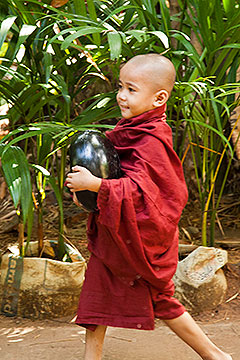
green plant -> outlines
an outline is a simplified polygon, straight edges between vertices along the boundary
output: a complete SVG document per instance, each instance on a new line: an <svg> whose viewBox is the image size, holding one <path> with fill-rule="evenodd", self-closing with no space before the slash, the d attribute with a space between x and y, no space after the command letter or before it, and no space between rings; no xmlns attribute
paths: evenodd
<svg viewBox="0 0 240 360"><path fill-rule="evenodd" d="M172 14L164 0L122 1L65 0L40 2L36 0L7 0L0 33L0 45L4 47L4 54L0 68L0 94L11 106L8 115L11 127L11 134L1 142L12 140L8 143L13 145L19 142L26 153L31 153L30 162L36 166L36 182L38 190L38 202L41 208L45 194L44 190L47 179L41 169L45 168L51 175L59 189L59 196L62 196L66 159L66 145L70 136L76 131L91 127L104 126L103 121L121 116L116 105L114 89L116 87L120 63L135 55L150 52L164 53L172 60L177 70L177 83L168 105L168 117L175 136L175 148L181 158L184 154L184 143L190 143L203 215L203 244L213 244L215 218L223 187L221 187L216 202L215 186L216 182L215 175L220 173L218 169L219 155L224 153L231 163L233 152L228 138L230 113L237 105L235 98L239 85L236 81L236 71L239 65L240 34L239 29L240 11L238 2L233 0L224 1L212 0L207 1L179 0L179 12ZM207 229L206 214L210 214L211 224L210 241L207 241ZM63 221L60 215L60 234L63 230ZM64 241L60 235L60 244ZM41 209L39 216L41 225Z"/></svg>
<svg viewBox="0 0 240 360"><path fill-rule="evenodd" d="M9 146L7 149L7 146L3 144L0 144L0 156L2 168L2 172L11 195L15 209L19 218L18 232L18 236L19 248L20 256L24 256L24 227L28 219L28 225L29 235L31 232L33 211L32 196L31 178L29 169L29 165L26 157L22 149L16 146Z"/></svg>
<svg viewBox="0 0 240 360"><path fill-rule="evenodd" d="M230 94L238 92L238 84L228 84L219 86L215 86L211 79L204 79L200 78L190 82L181 82L176 84L175 90L172 101L177 108L177 117L174 122L175 126L175 144L183 161L190 148L194 165L199 197L203 216L202 225L202 241L203 245L214 245L214 236L215 220L216 214L221 198L226 180L234 154L234 150L230 142L232 134L232 131L227 138L223 131L216 126L216 115L214 111L215 106L217 107L223 124L228 121L231 111L237 104L233 103L228 105L227 99ZM224 156L227 156L228 162L228 166L225 171L225 180L221 182L218 191L215 190L217 177L219 176L222 162ZM182 125L184 121L184 130L186 135L182 137L181 145L177 144L178 134ZM210 241L207 240L207 223L209 217L211 222L210 231ZM179 100L175 103L174 97ZM186 139L188 144L186 149Z"/></svg>
<svg viewBox="0 0 240 360"><path fill-rule="evenodd" d="M226 151L226 138L231 139L228 135L230 131L229 119L233 110L238 106L239 98L239 84L236 77L237 70L240 65L239 57L240 49L240 10L239 3L234 0L220 2L213 0L207 1L179 0L179 31L171 31L177 42L177 57L183 56L181 62L176 63L178 71L178 77L181 81L173 95L171 112L176 114L176 122L174 127L176 132L175 141L175 148L182 157L184 144L187 135L189 143L193 143L199 146L191 145L191 150L199 192L199 196L203 215L202 228L202 239L203 245L214 245L214 233L217 210L220 202L227 176L234 155L228 143L228 151ZM178 140L178 135L183 119L186 119L184 133L180 146ZM227 170L220 166L223 155L227 156L228 162ZM209 241L207 237L208 222L210 222L210 230ZM181 87L185 81L186 91ZM215 185L219 183L217 191ZM224 141L222 135L226 135Z"/></svg>

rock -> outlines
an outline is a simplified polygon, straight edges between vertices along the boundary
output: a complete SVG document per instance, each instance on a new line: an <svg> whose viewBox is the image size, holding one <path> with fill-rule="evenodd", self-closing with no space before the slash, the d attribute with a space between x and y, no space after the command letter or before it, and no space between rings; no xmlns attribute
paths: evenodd
<svg viewBox="0 0 240 360"><path fill-rule="evenodd" d="M181 244L180 242L179 247L179 257L186 256L189 254L198 247L197 245L189 244Z"/></svg>
<svg viewBox="0 0 240 360"><path fill-rule="evenodd" d="M212 309L223 302L227 288L227 284L225 276L221 268L223 266L227 263L227 251L215 248L199 247L195 250L183 260L179 262L176 273L173 279L175 286L175 297L185 306L187 310L196 313L206 310Z"/></svg>
<svg viewBox="0 0 240 360"><path fill-rule="evenodd" d="M195 236L199 235L200 232L198 228L192 226L188 226L187 229L187 231L191 234L189 235Z"/></svg>
<svg viewBox="0 0 240 360"><path fill-rule="evenodd" d="M39 319L59 317L69 315L75 315L78 303L80 293L84 278L86 263L81 254L67 244L64 245L68 248L68 253L73 262L65 262L44 258L35 257L38 249L37 242L30 242L28 250L28 256L22 258L15 254L6 254L2 256L0 286L1 313L7 316L15 316ZM43 245L51 247L51 241L45 241Z"/></svg>

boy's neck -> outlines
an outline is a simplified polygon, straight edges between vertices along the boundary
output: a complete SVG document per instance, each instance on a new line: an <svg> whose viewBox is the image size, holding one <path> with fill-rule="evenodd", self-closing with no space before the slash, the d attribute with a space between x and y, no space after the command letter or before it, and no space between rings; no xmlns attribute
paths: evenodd
<svg viewBox="0 0 240 360"><path fill-rule="evenodd" d="M153 109L151 109L143 113L132 117L127 119L123 118L123 119L131 121L131 120L138 119L145 117L149 118L150 117L154 116L155 117L156 115L161 117L162 116L167 117L165 116L166 108L166 104L162 104L164 105L157 107Z"/></svg>

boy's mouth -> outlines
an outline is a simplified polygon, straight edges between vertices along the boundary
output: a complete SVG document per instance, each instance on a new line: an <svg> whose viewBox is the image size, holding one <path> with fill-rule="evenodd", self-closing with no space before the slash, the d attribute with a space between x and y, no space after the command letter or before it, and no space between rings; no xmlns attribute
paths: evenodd
<svg viewBox="0 0 240 360"><path fill-rule="evenodd" d="M119 104L120 109L123 110L127 110L130 108L128 106L123 104Z"/></svg>

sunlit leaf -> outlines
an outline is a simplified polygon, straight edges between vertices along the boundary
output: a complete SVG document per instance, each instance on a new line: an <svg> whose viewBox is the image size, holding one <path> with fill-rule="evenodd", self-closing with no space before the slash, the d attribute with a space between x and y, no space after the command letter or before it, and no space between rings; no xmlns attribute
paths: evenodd
<svg viewBox="0 0 240 360"><path fill-rule="evenodd" d="M88 27L83 27L79 30L75 32L75 33L68 36L63 42L61 46L61 48L62 50L66 50L74 40L81 37L82 36L98 33L101 33L104 29L105 28L101 28L86 26Z"/></svg>
<svg viewBox="0 0 240 360"><path fill-rule="evenodd" d="M23 24L23 25L19 33L19 35L17 43L15 49L13 58L14 57L15 57L20 47L30 35L34 32L37 27L34 25Z"/></svg>
<svg viewBox="0 0 240 360"><path fill-rule="evenodd" d="M111 60L113 60L118 59L121 53L122 47L122 39L119 33L111 31L112 32L108 32L108 34L107 34L110 51L110 56Z"/></svg>
<svg viewBox="0 0 240 360"><path fill-rule="evenodd" d="M224 8L225 11L228 16L232 16L230 15L234 12L235 6L235 2L236 4L235 0L223 0L223 4Z"/></svg>
<svg viewBox="0 0 240 360"><path fill-rule="evenodd" d="M3 174L10 192L16 210L21 203L21 207L23 218L23 222L26 223L30 207L32 203L32 193L30 173L29 169L28 162L24 153L21 148L14 146L6 147L4 144L0 145L1 150L0 154L2 165Z"/></svg>
<svg viewBox="0 0 240 360"><path fill-rule="evenodd" d="M8 47L8 43L6 42L5 41L0 49L0 57L4 57L7 51ZM1 64L1 59L0 62Z"/></svg>
<svg viewBox="0 0 240 360"><path fill-rule="evenodd" d="M150 31L152 32L148 32L156 36L160 39L163 44L165 48L169 48L169 40L166 34L161 31Z"/></svg>
<svg viewBox="0 0 240 360"><path fill-rule="evenodd" d="M17 17L15 16L11 16L3 20L1 25L0 32L0 50L6 38L7 34L9 30L13 24Z"/></svg>
<svg viewBox="0 0 240 360"><path fill-rule="evenodd" d="M48 53L50 52L45 52L44 55L44 57L43 61L45 69L45 74L46 82L47 84L49 80L51 75L51 72L53 68L52 58L52 54Z"/></svg>
<svg viewBox="0 0 240 360"><path fill-rule="evenodd" d="M36 164L32 164L31 167L37 170L38 171L39 171L45 176L49 177L50 175L49 171L47 170L42 166Z"/></svg>
<svg viewBox="0 0 240 360"><path fill-rule="evenodd" d="M129 30L125 33L131 35L135 37L137 41L142 42L144 38L144 36L146 33L145 31L141 30Z"/></svg>

